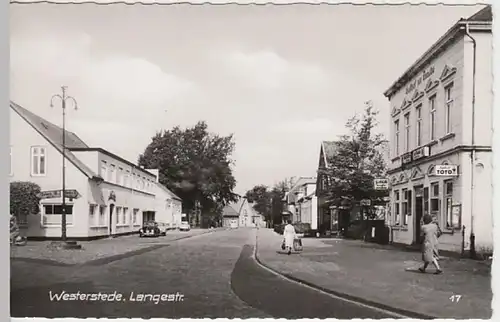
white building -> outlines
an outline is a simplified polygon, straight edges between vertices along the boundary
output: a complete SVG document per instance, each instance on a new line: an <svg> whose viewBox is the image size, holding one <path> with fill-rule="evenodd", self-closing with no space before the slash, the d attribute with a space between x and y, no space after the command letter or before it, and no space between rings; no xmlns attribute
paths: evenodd
<svg viewBox="0 0 500 322"><path fill-rule="evenodd" d="M155 221L159 223L165 223L168 227L175 228L179 227L181 223L182 209L182 203L181 199L161 183L157 182L155 192L156 202L156 206ZM149 170L148 171L153 173L157 171Z"/></svg>
<svg viewBox="0 0 500 322"><path fill-rule="evenodd" d="M316 191L317 179L314 177L300 177L286 195L287 210L292 214L292 221L295 223L309 223L312 230L318 230L318 205Z"/></svg>
<svg viewBox="0 0 500 322"><path fill-rule="evenodd" d="M391 161L389 165L391 188L391 213L390 217L394 242L406 244L418 244L421 218L426 213L430 214L437 220L444 232L440 240L440 248L460 252L463 241L466 249L470 247L471 235L475 236L475 250L488 252L492 250L492 102L492 20L491 7L487 7L468 19L461 19L411 66L385 93L391 104ZM449 165L457 169L456 174L448 176L437 175L436 166ZM466 237L462 241L462 229Z"/></svg>
<svg viewBox="0 0 500 322"><path fill-rule="evenodd" d="M253 207L254 204L248 202L247 198L241 197L235 202L228 204L223 210L223 227L233 228L234 227L266 227L266 224L264 216L260 215Z"/></svg>
<svg viewBox="0 0 500 322"><path fill-rule="evenodd" d="M103 149L89 147L74 133L66 131L66 190L76 195L66 197L67 211L67 238L85 239L133 233L137 232L145 220L156 220L155 215L165 209L166 196L160 201L156 200L157 188L157 175ZM28 215L23 221L27 236L33 238L61 238L62 192L62 129L11 101L10 106L10 181L29 181L38 184L42 190L40 213Z"/></svg>

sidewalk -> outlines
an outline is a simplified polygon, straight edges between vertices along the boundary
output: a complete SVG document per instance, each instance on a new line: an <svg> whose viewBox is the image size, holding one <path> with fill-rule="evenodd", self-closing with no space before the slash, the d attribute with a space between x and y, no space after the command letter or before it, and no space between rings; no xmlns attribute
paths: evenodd
<svg viewBox="0 0 500 322"><path fill-rule="evenodd" d="M54 250L48 247L51 241L28 241L27 246L11 246L10 251L10 258L15 260L17 259L43 263L44 262L63 265L73 265L86 263L92 261L105 259L114 256L137 252L146 251L160 247L177 240L212 232L219 230L199 229L193 229L187 232L169 231L166 236L155 238L139 238L138 235L132 235L88 241L79 242L82 246L82 250Z"/></svg>
<svg viewBox="0 0 500 322"><path fill-rule="evenodd" d="M421 254L375 247L367 247L367 242L329 239L303 239L304 251L290 256L277 253L281 244L282 236L269 229L259 229L257 244L257 256L264 265L281 273L334 292L360 298L387 306L439 318L476 319L490 319L492 312L491 305L492 297L490 267L484 263L465 259L442 258L440 263L444 271L443 275L433 275L431 267L428 274L419 273L417 269L421 264ZM462 295L458 302L449 300L452 295Z"/></svg>

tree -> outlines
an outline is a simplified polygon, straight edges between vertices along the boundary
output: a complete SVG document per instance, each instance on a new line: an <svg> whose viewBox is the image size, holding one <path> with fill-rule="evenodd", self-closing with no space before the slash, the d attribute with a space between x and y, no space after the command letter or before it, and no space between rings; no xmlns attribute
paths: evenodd
<svg viewBox="0 0 500 322"><path fill-rule="evenodd" d="M254 203L253 207L257 212L265 217L266 222L271 222L271 193L268 187L264 185L258 185L246 192L245 196L250 203Z"/></svg>
<svg viewBox="0 0 500 322"><path fill-rule="evenodd" d="M363 199L368 199L372 200L372 204L379 202L387 193L374 190L373 181L376 178L384 177L386 173L386 164L384 158L384 151L387 143L382 134L375 134L374 129L378 124L376 118L379 112L374 110L371 102L368 102L362 116L356 115L349 120L346 125L350 133L347 135L340 136L336 146L335 154L329 157L329 168L320 169L320 174L326 174L329 183L326 195L333 205L338 206L353 205L358 204Z"/></svg>
<svg viewBox="0 0 500 322"><path fill-rule="evenodd" d="M224 205L237 199L237 195L233 191L236 181L232 173L234 162L231 158L235 144L233 140L233 135L223 136L208 132L208 127L205 121L200 121L195 126L182 129L178 126L170 130L166 130L156 133L138 161L139 165L149 169L159 169L159 181L179 196L183 201L183 207L188 213L194 211L204 213L220 212Z"/></svg>
<svg viewBox="0 0 500 322"><path fill-rule="evenodd" d="M38 214L40 211L39 204L40 206L40 201L39 194L41 190L40 186L32 182L28 182L16 181L10 183L10 213L15 216L16 216L18 221L20 216L25 216L31 214Z"/></svg>

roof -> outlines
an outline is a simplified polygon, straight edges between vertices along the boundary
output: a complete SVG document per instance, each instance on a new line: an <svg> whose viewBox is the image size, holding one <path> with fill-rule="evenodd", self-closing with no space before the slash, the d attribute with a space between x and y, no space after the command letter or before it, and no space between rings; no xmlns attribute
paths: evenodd
<svg viewBox="0 0 500 322"><path fill-rule="evenodd" d="M12 101L10 101L10 107L23 119L30 125L55 148L62 154L63 150L62 140L63 132L62 128L59 127L26 109ZM65 139L65 144L67 148L65 152L66 158L78 169L86 176L91 179L103 180L97 174L88 167L69 150L72 148L89 148L74 132L64 131Z"/></svg>
<svg viewBox="0 0 500 322"><path fill-rule="evenodd" d="M175 194L165 186L162 184L158 182L156 182L156 185L163 190L172 196L172 198L177 200L182 201L182 199Z"/></svg>
<svg viewBox="0 0 500 322"><path fill-rule="evenodd" d="M232 202L225 206L223 210L223 217L239 217L241 210L246 202L247 203L248 203L247 199L243 197L240 197L236 202Z"/></svg>
<svg viewBox="0 0 500 322"><path fill-rule="evenodd" d="M335 155L336 152L338 147L338 142L334 141L322 141L321 146L321 148L323 152L324 161L326 166L328 167L328 160Z"/></svg>
<svg viewBox="0 0 500 322"><path fill-rule="evenodd" d="M492 16L492 12L491 5L488 5L468 18L459 20L440 38L420 57L405 71L403 75L398 78L384 93L385 96L389 98L396 92L407 84L415 75L419 73L426 64L442 51L442 49L455 40L460 31L464 30L465 26L469 26L470 30L485 30L491 32Z"/></svg>

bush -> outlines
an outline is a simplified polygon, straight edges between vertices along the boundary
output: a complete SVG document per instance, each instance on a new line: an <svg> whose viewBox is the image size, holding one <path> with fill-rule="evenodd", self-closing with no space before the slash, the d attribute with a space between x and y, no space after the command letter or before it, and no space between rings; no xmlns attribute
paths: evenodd
<svg viewBox="0 0 500 322"><path fill-rule="evenodd" d="M34 183L30 182L23 182L17 181L10 183L10 213L17 217L21 215L38 214L40 211L39 203L40 205L40 199L38 195L41 191L40 186Z"/></svg>

